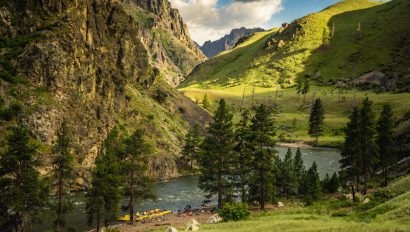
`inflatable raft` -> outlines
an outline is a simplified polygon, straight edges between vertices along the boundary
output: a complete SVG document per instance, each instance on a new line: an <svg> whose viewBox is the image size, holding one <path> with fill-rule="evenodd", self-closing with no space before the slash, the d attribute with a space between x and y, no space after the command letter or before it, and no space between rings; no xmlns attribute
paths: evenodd
<svg viewBox="0 0 410 232"><path fill-rule="evenodd" d="M146 219L150 220L167 215L172 213L172 211L166 210L155 209L155 210L146 211L142 213L139 212L135 213L134 221L143 221ZM130 215L128 214L118 218L119 221L130 221Z"/></svg>

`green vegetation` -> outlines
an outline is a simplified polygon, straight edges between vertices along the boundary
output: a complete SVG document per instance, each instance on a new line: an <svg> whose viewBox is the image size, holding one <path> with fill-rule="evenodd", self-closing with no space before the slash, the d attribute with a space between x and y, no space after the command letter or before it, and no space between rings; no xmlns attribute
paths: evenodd
<svg viewBox="0 0 410 232"><path fill-rule="evenodd" d="M248 218L251 214L249 210L249 208L247 204L237 203L233 204L225 204L223 208L218 211L219 216L221 216L222 217L224 221L237 221L242 220Z"/></svg>
<svg viewBox="0 0 410 232"><path fill-rule="evenodd" d="M211 111L213 102L222 97L228 102L234 104L236 109L246 108L263 103L276 106L279 113L278 123L284 125L278 132L279 142L304 142L315 144L307 135L307 120L312 101L317 98L321 99L326 113L323 135L318 145L323 146L340 147L343 141L342 130L350 109L367 96L374 102L376 111L380 111L383 104L390 103L394 109L393 116L398 118L405 114L410 107L406 100L410 95L406 90L409 77L405 67L409 66L404 50L408 49L408 37L410 17L407 13L410 5L403 0L396 0L386 3L363 0L347 0L336 4L320 12L311 14L295 21L291 24L264 32L257 33L248 40L231 50L224 52L200 65L186 79L180 86L180 90L192 99L198 99L206 93L211 101ZM372 70L379 70L385 73L392 79L397 80L395 92L403 92L398 94L358 90L350 87L348 81ZM276 44L281 41L285 44L281 48L269 47L269 43ZM304 101L300 102L300 95L303 95ZM360 31L357 30L360 23Z"/></svg>
<svg viewBox="0 0 410 232"><path fill-rule="evenodd" d="M49 185L47 179L40 176L38 169L40 164L36 158L38 145L30 138L29 131L26 127L20 126L12 128L12 133L6 138L7 148L5 152L0 154L0 186L2 191L0 191L0 208L2 212L0 216L1 230L6 232L11 231L21 232L30 230L29 227L32 222L38 218L40 210L48 204Z"/></svg>
<svg viewBox="0 0 410 232"><path fill-rule="evenodd" d="M309 132L308 130L309 135L311 135L315 137L315 144L318 144L319 140L319 135L321 135L323 131L324 117L325 119L324 115L325 111L322 105L320 98L317 98L314 103L310 114L309 123Z"/></svg>
<svg viewBox="0 0 410 232"><path fill-rule="evenodd" d="M52 163L53 165L53 174L54 186L56 191L56 195L57 201L55 206L57 215L56 219L54 223L56 232L62 232L65 224L65 216L71 208L71 202L67 200L66 196L68 191L73 185L75 177L74 168L74 162L75 158L71 151L73 147L72 137L72 133L69 128L66 120L63 120L57 133L57 139L56 143L54 147L55 156Z"/></svg>
<svg viewBox="0 0 410 232"><path fill-rule="evenodd" d="M241 108L249 108L253 105L262 103L273 106L276 102L277 113L277 123L282 126L278 128L277 135L280 142L297 142L304 141L308 143L314 144L314 140L312 140L308 134L308 123L310 111L309 106L314 98L320 98L325 111L324 130L319 142L319 146L340 147L343 142L343 128L347 122L347 118L352 107L358 105L361 101L367 97L373 101L375 111L380 112L384 104L388 103L392 105L394 118L398 119L410 110L410 102L406 100L410 97L410 93L404 93L397 94L391 93L377 93L370 91L344 90L342 94L332 87L311 86L310 92L307 96L308 102L304 103L299 99L295 88L281 89L256 87L240 85L232 87L218 87L208 90L188 87L180 89L184 94L193 100L202 98L205 93L211 103L210 112L215 111L214 103L223 97L227 102L233 105L236 113L235 121L239 121Z"/></svg>
<svg viewBox="0 0 410 232"><path fill-rule="evenodd" d="M407 13L410 7L405 0L396 0L383 4L379 2L364 0L346 0L338 3L320 12L310 14L283 27L256 34L244 43L229 51L224 52L204 63L188 77L181 87L188 87L213 88L217 86L234 86L242 84L261 86L280 86L284 87L293 85L297 78L310 77L321 83L334 83L340 79L350 79L367 72L374 70L379 70L394 77L396 68L400 70L398 74L402 87L406 86L408 75L404 69L408 63L403 52L408 46L406 34L409 30L410 17ZM266 48L267 41L275 43L284 42L280 48ZM403 62L398 68L391 61L396 58ZM358 24L362 25L358 32Z"/></svg>

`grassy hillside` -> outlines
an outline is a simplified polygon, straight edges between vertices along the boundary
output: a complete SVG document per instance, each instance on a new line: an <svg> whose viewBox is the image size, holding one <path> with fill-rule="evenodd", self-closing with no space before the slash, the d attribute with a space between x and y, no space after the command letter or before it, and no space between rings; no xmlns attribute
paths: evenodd
<svg viewBox="0 0 410 232"><path fill-rule="evenodd" d="M212 225L207 224L199 226L201 231L220 232L234 231L239 232L262 231L345 231L353 232L374 231L410 231L410 218L409 214L410 204L410 174L392 183L387 189L398 194L393 194L392 198L382 203L369 203L369 205L364 205L360 203L353 203L343 199L337 199L331 198L320 201L309 207L303 207L302 204L294 200L290 200L284 201L286 207L266 212L257 212L248 220L236 222L229 222ZM370 202L375 201L373 196L369 194ZM362 215L371 215L371 217L366 217Z"/></svg>
<svg viewBox="0 0 410 232"><path fill-rule="evenodd" d="M379 70L393 77L398 77L397 87L403 91L409 86L408 79L410 63L408 58L410 23L410 4L403 0L395 0L385 3L363 0L347 0L336 4L318 13L314 13L297 20L288 25L265 32L257 33L244 43L233 49L222 53L197 67L178 89L194 100L201 100L205 93L214 102L223 96L238 109L262 103L278 105L278 120L281 125L278 136L281 141L291 142L312 141L307 134L307 123L312 99L320 97L324 102L326 113L324 136L320 140L320 146L339 146L343 141L342 129L352 106L357 105L367 96L375 102L377 112L385 102L392 104L397 119L410 110L409 93L405 91L398 94L356 90L349 88L337 88L338 80L348 80L373 70ZM294 85L296 80L306 76L314 78L314 84L303 102L303 96L297 96Z"/></svg>
<svg viewBox="0 0 410 232"><path fill-rule="evenodd" d="M397 74L401 82L401 86L406 86L409 76L408 70L404 69L410 64L408 58L410 23L410 4L404 0L396 0L383 4L379 2L364 0L345 0L330 7L318 13L314 13L294 21L289 25L262 33L258 33L245 43L234 49L223 53L199 66L187 79L181 86L188 87L212 88L216 86L229 86L241 84L254 84L260 86L274 86L278 85L285 87L292 85L297 77L309 76L316 77L319 82L332 84L338 79L350 79L364 73L374 70L380 70L393 77Z"/></svg>

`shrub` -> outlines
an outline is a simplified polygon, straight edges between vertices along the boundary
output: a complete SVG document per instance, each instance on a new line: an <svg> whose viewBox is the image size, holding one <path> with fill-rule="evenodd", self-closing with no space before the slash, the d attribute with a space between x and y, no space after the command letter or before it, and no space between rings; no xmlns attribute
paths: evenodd
<svg viewBox="0 0 410 232"><path fill-rule="evenodd" d="M223 208L224 209L219 210L218 212L220 216L225 220L223 221L236 221L245 219L249 217L250 216L250 212L247 204L237 203L233 204L225 204Z"/></svg>

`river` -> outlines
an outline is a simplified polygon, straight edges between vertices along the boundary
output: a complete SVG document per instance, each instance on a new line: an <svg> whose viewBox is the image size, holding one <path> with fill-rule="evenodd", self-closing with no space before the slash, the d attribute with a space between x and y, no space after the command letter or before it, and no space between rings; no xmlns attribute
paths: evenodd
<svg viewBox="0 0 410 232"><path fill-rule="evenodd" d="M137 211L141 211L158 208L176 211L189 204L195 208L199 207L204 199L204 194L197 186L198 180L198 176L190 176L186 177L180 177L164 182L155 183L154 192L157 194L158 200L157 202L145 201L138 204ZM314 160L316 162L318 167L318 171L321 177L323 177L328 173L330 175L339 170L339 164L340 154L339 150L318 148L301 148L303 156L304 163L307 168L311 166ZM87 219L85 211L85 193L80 192L72 195L71 197L74 203L74 209L67 215L66 220L67 228L72 228L72 231L83 231L91 228L87 224ZM51 231L54 216L54 212L51 210L47 210L41 213L42 223L34 225L33 231ZM286 147L276 147L279 157L283 159L286 153L287 149ZM294 155L296 152L296 148L291 148Z"/></svg>

